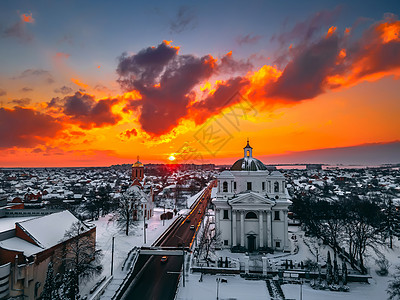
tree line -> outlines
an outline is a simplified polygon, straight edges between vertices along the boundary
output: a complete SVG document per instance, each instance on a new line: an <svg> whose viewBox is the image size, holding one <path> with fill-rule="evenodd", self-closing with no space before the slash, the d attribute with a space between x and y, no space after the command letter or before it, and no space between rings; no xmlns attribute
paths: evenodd
<svg viewBox="0 0 400 300"><path fill-rule="evenodd" d="M391 249L393 246L393 237L400 237L400 213L396 208L390 198L362 197L352 194L335 199L327 198L321 198L310 192L305 191L301 191L294 196L292 200L292 208L293 216L301 221L304 228L308 234L322 239L325 244L329 244L333 249L336 254L345 255L353 267L358 266L362 273L366 273L365 262L366 249L371 248L375 250L378 245L386 243Z"/></svg>

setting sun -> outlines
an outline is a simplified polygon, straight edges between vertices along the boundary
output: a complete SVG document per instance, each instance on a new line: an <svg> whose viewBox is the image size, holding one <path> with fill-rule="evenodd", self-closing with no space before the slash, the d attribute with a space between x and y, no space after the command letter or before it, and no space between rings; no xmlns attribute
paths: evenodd
<svg viewBox="0 0 400 300"><path fill-rule="evenodd" d="M176 158L172 153L168 158L170 161L174 161Z"/></svg>

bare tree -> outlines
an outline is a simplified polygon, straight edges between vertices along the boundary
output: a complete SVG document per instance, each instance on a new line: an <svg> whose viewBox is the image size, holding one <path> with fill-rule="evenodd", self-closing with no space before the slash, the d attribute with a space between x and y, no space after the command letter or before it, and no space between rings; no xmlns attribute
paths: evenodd
<svg viewBox="0 0 400 300"><path fill-rule="evenodd" d="M99 274L102 270L102 265L99 263L102 256L101 250L96 250L95 239L90 234L86 225L80 222L75 222L68 231L64 234L64 241L66 241L66 246L63 255L63 262L66 270L71 270L75 277L76 282L78 286L80 281L91 277L94 275Z"/></svg>
<svg viewBox="0 0 400 300"><path fill-rule="evenodd" d="M138 210L141 209L141 201L144 196L141 192L138 187L134 186L129 188L122 196L119 202L119 207L117 211L116 219L119 227L124 230L126 235L129 235L129 230L137 226L136 220L138 215Z"/></svg>
<svg viewBox="0 0 400 300"><path fill-rule="evenodd" d="M393 247L393 237L395 236L399 238L400 236L400 213L396 208L394 204L392 199L388 198L386 198L385 200L384 198L383 209L383 218L381 226L382 226L382 234L385 239L389 238L389 246L391 250Z"/></svg>

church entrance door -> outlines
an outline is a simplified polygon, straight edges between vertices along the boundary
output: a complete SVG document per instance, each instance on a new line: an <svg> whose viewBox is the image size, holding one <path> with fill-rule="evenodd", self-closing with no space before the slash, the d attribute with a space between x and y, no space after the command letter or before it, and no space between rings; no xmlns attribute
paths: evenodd
<svg viewBox="0 0 400 300"><path fill-rule="evenodd" d="M255 249L256 241L256 237L254 235L250 235L247 237L248 241L248 250L249 252L253 252Z"/></svg>

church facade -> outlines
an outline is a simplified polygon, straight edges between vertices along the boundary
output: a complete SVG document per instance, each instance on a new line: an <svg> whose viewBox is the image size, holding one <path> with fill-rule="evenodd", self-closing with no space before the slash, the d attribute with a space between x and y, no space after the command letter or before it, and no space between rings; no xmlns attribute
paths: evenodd
<svg viewBox="0 0 400 300"><path fill-rule="evenodd" d="M132 165L131 176L132 183L130 187L125 191L124 195L132 200L131 204L132 208L132 214L133 220L137 220L139 221L144 219L149 220L153 216L154 212L154 196L153 189L151 185L145 183L144 165L139 161L139 155L137 161Z"/></svg>
<svg viewBox="0 0 400 300"><path fill-rule="evenodd" d="M292 203L286 187L285 178L278 170L270 172L262 162L252 156L252 148L247 140L247 144L244 150L244 157L236 161L229 170L223 171L217 178L218 184L216 197L213 201L215 212L216 231L220 233L220 238L223 248L235 248L250 251L270 249L284 251L289 251L288 228L288 206Z"/></svg>

